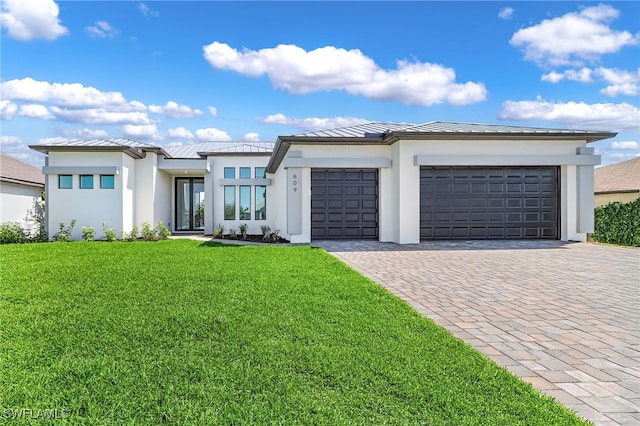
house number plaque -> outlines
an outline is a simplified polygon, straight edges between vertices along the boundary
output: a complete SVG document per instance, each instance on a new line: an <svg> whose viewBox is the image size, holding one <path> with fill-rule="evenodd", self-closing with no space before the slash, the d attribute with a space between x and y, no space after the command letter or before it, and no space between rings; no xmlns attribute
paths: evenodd
<svg viewBox="0 0 640 426"><path fill-rule="evenodd" d="M301 234L302 232L302 211L301 168L289 168L287 171L288 188L287 195L287 232L292 235Z"/></svg>

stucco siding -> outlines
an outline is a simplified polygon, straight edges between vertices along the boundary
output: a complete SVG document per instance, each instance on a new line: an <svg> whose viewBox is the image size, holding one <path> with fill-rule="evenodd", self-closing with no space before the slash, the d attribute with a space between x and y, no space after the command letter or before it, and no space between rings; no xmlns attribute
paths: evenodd
<svg viewBox="0 0 640 426"><path fill-rule="evenodd" d="M17 222L23 224L32 220L26 220L29 212L34 206L34 202L41 199L41 194L44 189L39 187L23 185L6 182L0 182L0 223L11 222Z"/></svg>

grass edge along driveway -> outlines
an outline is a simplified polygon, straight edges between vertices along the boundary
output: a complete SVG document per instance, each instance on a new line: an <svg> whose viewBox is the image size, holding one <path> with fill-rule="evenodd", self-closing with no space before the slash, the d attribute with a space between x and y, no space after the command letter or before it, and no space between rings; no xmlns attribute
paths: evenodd
<svg viewBox="0 0 640 426"><path fill-rule="evenodd" d="M572 412L515 377L413 310L410 306L322 250L306 246L286 247L239 247L185 240L128 243L82 242L0 246L0 407L5 418L32 410L28 423L40 423L39 410L61 410L58 424L307 424L560 425L587 424Z"/></svg>

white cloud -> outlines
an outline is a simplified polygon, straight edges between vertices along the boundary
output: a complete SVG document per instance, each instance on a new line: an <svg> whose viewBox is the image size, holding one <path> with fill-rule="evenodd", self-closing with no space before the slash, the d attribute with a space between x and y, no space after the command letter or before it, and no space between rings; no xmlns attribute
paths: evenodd
<svg viewBox="0 0 640 426"><path fill-rule="evenodd" d="M6 29L9 37L20 40L44 39L53 40L68 33L68 29L61 25L58 17L59 13L59 6L52 0L5 0L1 3L0 10L0 25Z"/></svg>
<svg viewBox="0 0 640 426"><path fill-rule="evenodd" d="M10 146L20 145L22 142L21 138L16 136L2 135L0 137L0 145L4 148Z"/></svg>
<svg viewBox="0 0 640 426"><path fill-rule="evenodd" d="M611 149L622 150L635 150L640 149L640 144L636 141L613 141L610 146Z"/></svg>
<svg viewBox="0 0 640 426"><path fill-rule="evenodd" d="M549 65L553 66L564 65L580 66L585 62L592 62L598 60L601 55L616 52L625 46L638 44L640 38L627 31L617 31L610 28L608 22L618 17L619 12L611 6L602 4L586 8L578 12L569 13L559 17L544 20L540 23L517 31L510 40L511 45L522 48L525 54L525 59L534 61L540 65Z"/></svg>
<svg viewBox="0 0 640 426"><path fill-rule="evenodd" d="M77 129L70 133L78 137L86 139L96 139L107 138L109 133L104 130L98 129L81 128L83 129Z"/></svg>
<svg viewBox="0 0 640 426"><path fill-rule="evenodd" d="M144 3L139 3L138 5L138 9L143 15L149 17L147 16L157 17L159 16L159 12L150 8Z"/></svg>
<svg viewBox="0 0 640 426"><path fill-rule="evenodd" d="M126 100L121 92L103 92L93 87L86 87L79 83L51 83L44 81L37 81L31 78L27 77L22 79L15 79L0 83L0 93L4 99L13 100L20 100L30 102L47 102L59 106L63 106L73 108L82 108L103 106L110 105L121 105L126 104Z"/></svg>
<svg viewBox="0 0 640 426"><path fill-rule="evenodd" d="M3 98L0 102L0 119L5 120L11 120L15 114L18 108L16 104Z"/></svg>
<svg viewBox="0 0 640 426"><path fill-rule="evenodd" d="M21 105L19 114L22 116L46 120L50 120L54 118L54 117L49 111L46 106L38 104L27 104L25 105Z"/></svg>
<svg viewBox="0 0 640 426"><path fill-rule="evenodd" d="M259 141L261 140L259 134L254 132L249 132L251 133L246 133L243 138L243 140L248 141Z"/></svg>
<svg viewBox="0 0 640 426"><path fill-rule="evenodd" d="M168 130L168 137L172 138L181 139L192 139L194 138L194 134L190 131L184 127L176 127L178 128L173 128Z"/></svg>
<svg viewBox="0 0 640 426"><path fill-rule="evenodd" d="M498 16L502 19L510 19L512 16L514 12L514 9L510 7L505 7L500 10Z"/></svg>
<svg viewBox="0 0 640 426"><path fill-rule="evenodd" d="M614 104L610 103L603 103L589 104L582 102L552 102L539 99L533 101L505 101L502 106L499 118L503 120L527 121L542 120L557 123L570 127L600 130L626 131L640 132L640 108L627 103Z"/></svg>
<svg viewBox="0 0 640 426"><path fill-rule="evenodd" d="M338 117L320 118L314 117L298 119L285 116L284 114L279 113L267 116L266 118L260 118L258 119L264 123L271 124L279 124L286 125L306 130L321 130L325 129L352 126L370 122L371 121L362 118L350 117Z"/></svg>
<svg viewBox="0 0 640 426"><path fill-rule="evenodd" d="M274 48L267 48L256 51L246 49L241 52L224 43L214 42L203 47L204 56L211 66L217 69L234 71L247 76L256 77L266 74L275 87L292 93L301 94L318 91L341 90L354 95L361 95L375 100L400 101L406 104L426 106L444 102L454 105L465 105L486 100L487 92L484 84L472 82L456 83L455 70L436 64L401 60L397 62L397 68L392 70L382 69L370 58L357 49L349 50L328 46L308 51L294 45L279 45Z"/></svg>
<svg viewBox="0 0 640 426"><path fill-rule="evenodd" d="M95 125L123 124L142 125L152 124L146 113L137 111L126 112L110 111L104 108L76 109L70 109L54 106L49 109L57 118L68 122Z"/></svg>
<svg viewBox="0 0 640 426"><path fill-rule="evenodd" d="M149 140L157 140L162 138L159 132L156 124L135 125L133 124L126 124L121 127L122 133L126 136L134 139Z"/></svg>
<svg viewBox="0 0 640 426"><path fill-rule="evenodd" d="M640 94L640 68L633 72L611 68L599 67L595 69L583 68L578 70L574 69L570 69L560 73L556 71L552 71L542 76L541 80L553 83L557 83L564 79L587 83L593 82L593 77L597 77L601 80L610 84L599 91L601 94L606 96L613 97L620 95L635 96Z"/></svg>
<svg viewBox="0 0 640 426"><path fill-rule="evenodd" d="M218 113L217 108L212 106L209 106L207 107L210 114L214 117L216 117Z"/></svg>
<svg viewBox="0 0 640 426"><path fill-rule="evenodd" d="M96 21L94 25L85 27L85 29L91 37L106 38L115 38L119 33L119 31L111 26L108 22L104 21Z"/></svg>
<svg viewBox="0 0 640 426"><path fill-rule="evenodd" d="M164 106L154 105L149 105L148 110L151 112L164 115L171 118L190 118L204 114L200 110L191 108L185 105L181 105L173 101L168 101Z"/></svg>
<svg viewBox="0 0 640 426"><path fill-rule="evenodd" d="M199 129L195 132L197 139L204 142L209 141L231 141L232 139L227 132L214 128L206 128L202 129Z"/></svg>

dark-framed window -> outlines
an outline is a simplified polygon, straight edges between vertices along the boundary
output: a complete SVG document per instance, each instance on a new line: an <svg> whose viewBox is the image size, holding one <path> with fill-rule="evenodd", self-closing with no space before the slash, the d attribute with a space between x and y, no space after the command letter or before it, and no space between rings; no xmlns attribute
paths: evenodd
<svg viewBox="0 0 640 426"><path fill-rule="evenodd" d="M113 175L100 175L100 188L103 189L114 189L115 187L115 176Z"/></svg>
<svg viewBox="0 0 640 426"><path fill-rule="evenodd" d="M235 197L236 190L236 186L224 186L224 220L236 220L236 195Z"/></svg>
<svg viewBox="0 0 640 426"><path fill-rule="evenodd" d="M240 209L239 220L251 220L251 186L245 185L239 186L239 195Z"/></svg>
<svg viewBox="0 0 640 426"><path fill-rule="evenodd" d="M242 179L250 179L251 177L251 168L249 167L240 167L239 178Z"/></svg>
<svg viewBox="0 0 640 426"><path fill-rule="evenodd" d="M266 168L264 167L256 167L255 170L255 178L257 179L261 179L266 178Z"/></svg>
<svg viewBox="0 0 640 426"><path fill-rule="evenodd" d="M255 213L254 220L266 220L266 186L255 186L255 203L254 205L255 209Z"/></svg>
<svg viewBox="0 0 640 426"><path fill-rule="evenodd" d="M58 175L58 185L59 189L72 189L73 187L73 175Z"/></svg>
<svg viewBox="0 0 640 426"><path fill-rule="evenodd" d="M93 189L94 185L94 176L92 175L80 175L80 188L83 189Z"/></svg>
<svg viewBox="0 0 640 426"><path fill-rule="evenodd" d="M224 170L224 178L227 179L234 179L235 177L235 168L233 167L225 167Z"/></svg>

